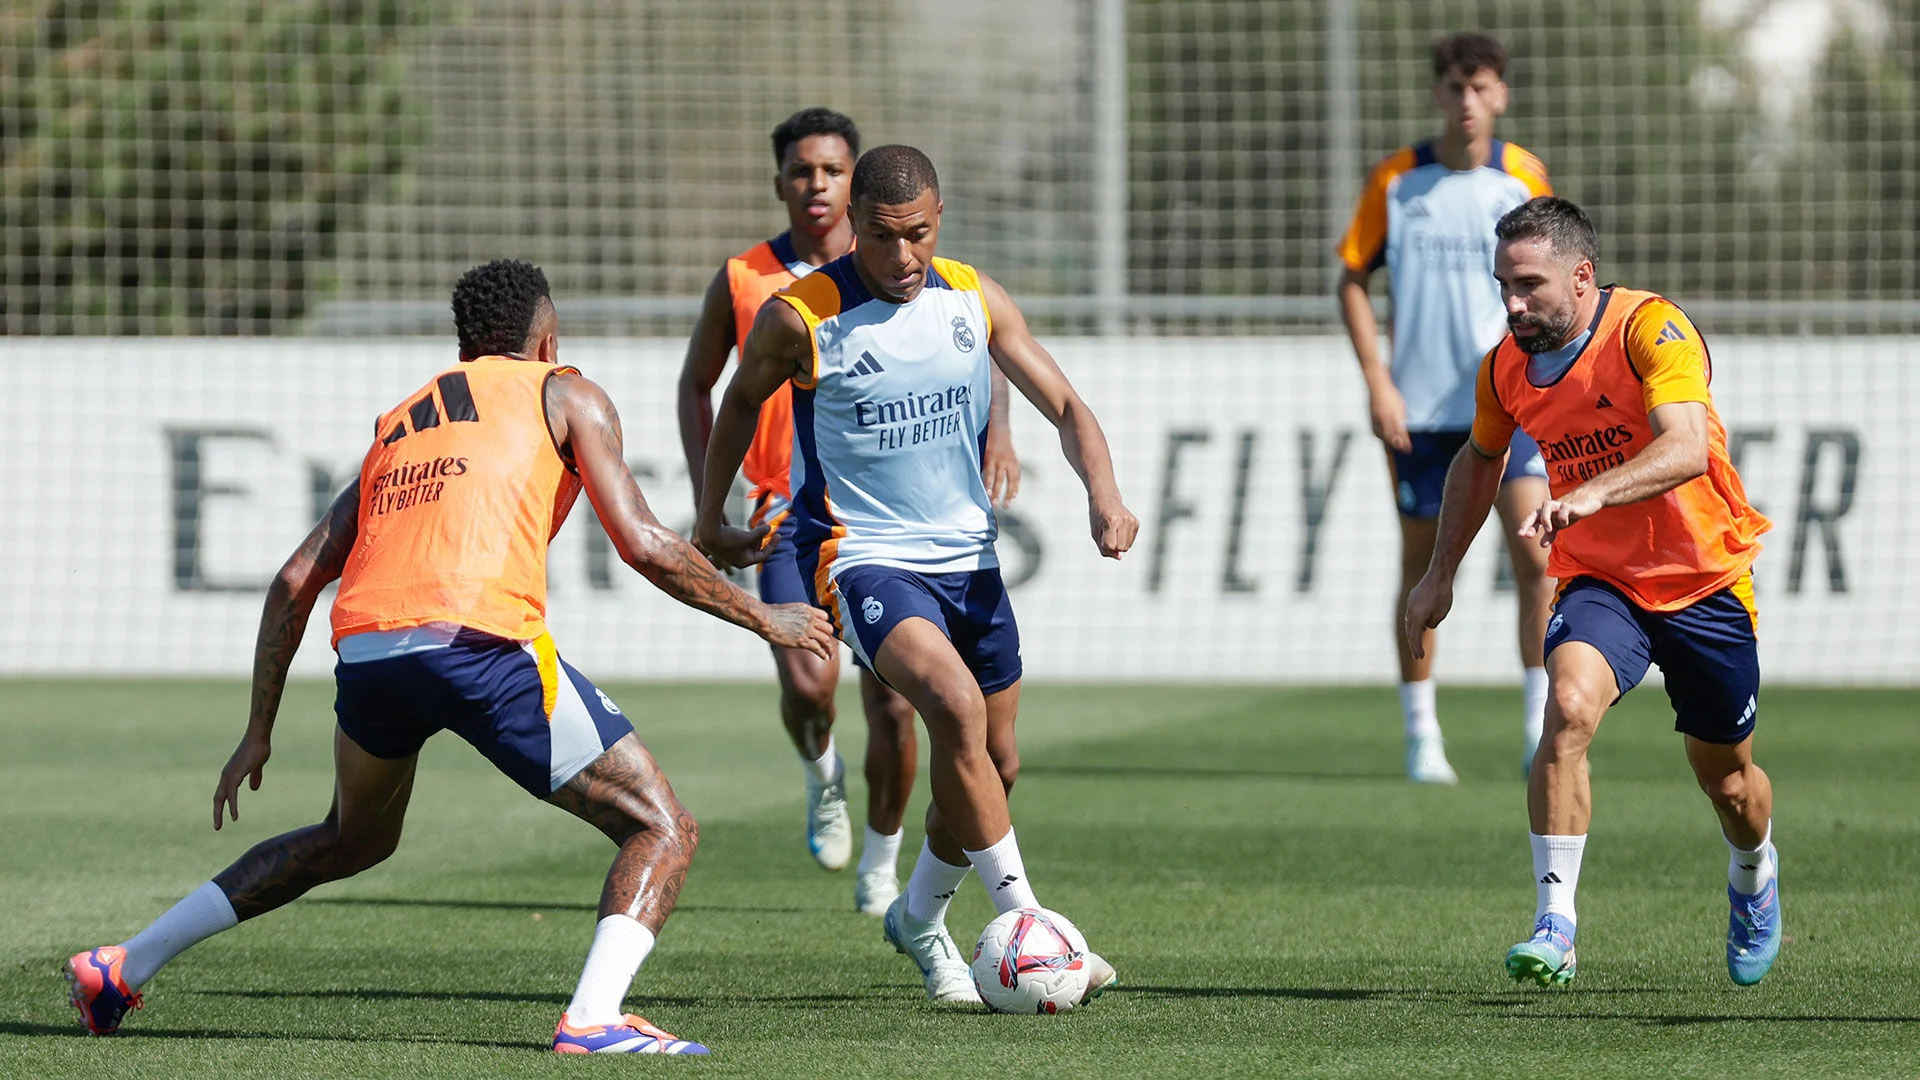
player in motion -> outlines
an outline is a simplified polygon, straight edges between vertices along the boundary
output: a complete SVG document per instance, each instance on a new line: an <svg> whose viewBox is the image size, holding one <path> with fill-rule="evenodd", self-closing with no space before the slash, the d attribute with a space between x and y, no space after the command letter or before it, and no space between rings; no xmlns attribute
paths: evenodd
<svg viewBox="0 0 1920 1080"><path fill-rule="evenodd" d="M1399 632L1398 614L1433 554L1441 493L1449 462L1466 441L1474 412L1473 381L1481 356L1501 338L1505 325L1493 272L1494 226L1501 214L1534 196L1550 193L1545 167L1529 152L1493 137L1494 121L1507 110L1506 50L1486 34L1464 33L1433 44L1434 98L1445 120L1440 137L1401 149L1375 166L1338 253L1343 266L1337 289L1343 317L1368 390L1373 432L1385 445L1398 508L1402 546L1395 628L1409 777L1418 782L1453 784L1458 779L1444 752L1432 678L1433 634L1411 648ZM1523 432L1516 436L1496 499L1518 592L1519 651L1523 668L1523 768L1530 768L1540 736L1547 682L1541 652L1551 593L1544 551L1516 535L1521 521L1548 493L1539 451ZM1379 329L1366 291L1373 271L1384 266L1390 274L1394 313L1391 368L1379 356Z"/></svg>
<svg viewBox="0 0 1920 1080"><path fill-rule="evenodd" d="M885 913L886 938L917 962L932 1000L977 1000L968 967L945 928L946 906L972 867L1001 911L1037 905L1010 822L1006 795L1019 770L1014 733L1022 670L1016 627L994 553L996 526L981 466L993 364L1059 429L1063 451L1088 490L1092 536L1103 555L1119 558L1134 542L1139 523L1122 503L1102 430L1001 287L969 266L935 256L942 206L933 164L915 148L891 144L868 151L856 165L850 194L857 249L776 295L757 315L740 368L719 406L709 451L696 540L718 560L738 566L757 558L758 535L725 526L718 509L748 444L762 403L784 384L793 385L795 541L805 577L859 662L906 696L923 718L932 747L927 840L903 894ZM1099 961L1089 982L1090 994L1111 985L1112 969Z"/></svg>
<svg viewBox="0 0 1920 1080"><path fill-rule="evenodd" d="M1596 235L1586 215L1568 200L1546 197L1529 201L1499 221L1496 269L1512 330L1482 362L1473 434L1449 469L1434 561L1408 600L1405 631L1411 649L1450 609L1455 570L1498 487L1501 460L1517 427L1529 431L1545 451L1552 494L1523 521L1518 535L1551 550L1550 570L1563 582L1546 638L1550 690L1545 735L1529 783L1529 813L1538 905L1534 935L1507 952L1506 966L1513 978L1563 984L1575 976L1575 894L1590 816L1587 749L1606 710L1658 663L1697 782L1712 802L1730 850L1727 966L1734 983L1750 986L1766 974L1778 953L1782 933L1770 780L1751 758L1759 679L1751 567L1769 522L1748 504L1708 388L1712 363L1699 333L1676 306L1656 294L1596 284Z"/></svg>
<svg viewBox="0 0 1920 1080"><path fill-rule="evenodd" d="M680 431L697 505L713 418L712 393L732 352L739 351L764 300L853 248L853 229L847 217L848 191L861 137L852 118L823 108L806 108L787 118L772 131L776 194L787 209L788 230L729 259L710 283L690 341L678 387ZM846 801L845 767L832 738L840 657L823 660L807 650L774 647L782 721L802 761L807 783L806 837L810 853L825 870L841 870L851 857L852 833ZM854 885L856 909L881 916L899 893L897 870L904 815L918 764L913 706L867 670L861 669L861 693L868 729L865 775L868 785L867 823ZM767 526L766 555L758 570L760 596L768 603L807 602L810 594L801 578L792 538L797 520L790 511L789 464L793 439L791 390L783 383L763 405L742 469L752 488L752 527ZM1016 495L1020 476L1009 437L1004 390L996 393L986 446L985 469L989 491L1001 502ZM1004 377L995 370L996 387L1004 387Z"/></svg>
<svg viewBox="0 0 1920 1080"><path fill-rule="evenodd" d="M322 822L263 841L124 944L83 951L69 960L72 1000L92 1033L112 1033L160 967L197 942L383 861L398 845L420 748L438 729L452 729L525 789L596 826L619 846L600 900L598 925L577 989L554 1034L556 1052L707 1053L622 1010L623 997L676 901L697 845L697 826L618 707L560 657L545 627L546 547L583 488L622 559L669 595L790 648L835 649L830 623L807 605L767 606L731 584L689 545L655 519L624 462L621 422L602 388L556 361L557 320L543 272L525 262L497 261L469 270L452 291L461 360L381 416L361 472L280 571L269 589L258 637L249 725L213 793L214 828L228 812L237 823L239 785L260 786L287 671L322 587L341 581L332 611L337 686L334 802Z"/></svg>

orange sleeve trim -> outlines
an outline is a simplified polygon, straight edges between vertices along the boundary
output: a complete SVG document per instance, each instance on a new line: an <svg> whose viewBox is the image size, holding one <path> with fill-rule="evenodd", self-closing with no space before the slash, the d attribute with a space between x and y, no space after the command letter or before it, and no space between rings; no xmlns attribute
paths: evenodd
<svg viewBox="0 0 1920 1080"><path fill-rule="evenodd" d="M1498 352L1498 346L1483 357L1480 374L1476 381L1476 409L1470 437L1478 449L1496 456L1505 452L1510 445L1518 423L1500 400L1494 376L1494 362Z"/></svg>
<svg viewBox="0 0 1920 1080"><path fill-rule="evenodd" d="M1396 178L1414 167L1415 153L1412 147L1404 147L1377 164L1369 176L1346 232L1335 249L1344 266L1353 271L1369 271L1383 266L1388 222L1386 202L1387 192Z"/></svg>
<svg viewBox="0 0 1920 1080"><path fill-rule="evenodd" d="M810 351L812 358L809 374L803 378L797 375L792 379L795 386L810 390L816 386L819 374L819 350L817 332L824 320L840 313L840 298L837 284L826 273L816 273L800 279L784 289L774 293L773 297L789 305L800 315L807 328Z"/></svg>
<svg viewBox="0 0 1920 1080"><path fill-rule="evenodd" d="M1543 162L1537 156L1517 145L1508 142L1504 146L1502 169L1525 184L1531 197L1539 197L1553 194L1547 170Z"/></svg>

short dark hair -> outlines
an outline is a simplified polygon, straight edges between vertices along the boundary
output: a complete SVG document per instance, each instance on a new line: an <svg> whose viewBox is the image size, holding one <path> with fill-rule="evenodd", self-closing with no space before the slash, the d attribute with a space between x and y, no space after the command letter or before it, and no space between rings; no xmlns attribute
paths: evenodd
<svg viewBox="0 0 1920 1080"><path fill-rule="evenodd" d="M851 199L882 205L901 205L912 203L928 190L932 190L937 198L940 192L937 174L931 160L917 148L901 144L889 144L872 149L858 159L851 183Z"/></svg>
<svg viewBox="0 0 1920 1080"><path fill-rule="evenodd" d="M1597 234L1591 220L1581 208L1569 200L1555 196L1542 196L1531 199L1508 212L1496 223L1495 236L1501 242L1529 239L1544 240L1558 254L1597 263Z"/></svg>
<svg viewBox="0 0 1920 1080"><path fill-rule="evenodd" d="M1483 32L1472 31L1453 34L1436 40L1431 48L1435 80L1441 79L1456 68L1469 75L1482 70L1489 70L1503 79L1509 58L1507 50L1497 38Z"/></svg>
<svg viewBox="0 0 1920 1080"><path fill-rule="evenodd" d="M469 269L457 282L452 293L452 309L462 357L472 357L518 353L527 343L541 300L550 300L549 282L541 269L526 261L499 259Z"/></svg>
<svg viewBox="0 0 1920 1080"><path fill-rule="evenodd" d="M772 147L776 163L782 163L789 148L803 139L817 135L837 135L845 141L851 154L857 158L860 152L860 135L855 122L847 115L822 107L815 106L803 109L793 114L774 128L771 134Z"/></svg>

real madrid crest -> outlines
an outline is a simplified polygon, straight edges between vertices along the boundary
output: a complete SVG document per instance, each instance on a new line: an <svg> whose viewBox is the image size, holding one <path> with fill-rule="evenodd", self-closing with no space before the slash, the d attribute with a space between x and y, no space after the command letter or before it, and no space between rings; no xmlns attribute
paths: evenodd
<svg viewBox="0 0 1920 1080"><path fill-rule="evenodd" d="M965 318L961 316L957 316L952 319L953 333L953 340L956 347L963 352L970 352L974 350L976 343L975 337Z"/></svg>

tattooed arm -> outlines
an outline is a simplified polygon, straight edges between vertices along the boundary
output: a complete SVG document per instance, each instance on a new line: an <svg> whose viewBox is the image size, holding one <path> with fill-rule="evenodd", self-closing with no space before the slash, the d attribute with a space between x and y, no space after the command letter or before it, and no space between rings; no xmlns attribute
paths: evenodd
<svg viewBox="0 0 1920 1080"><path fill-rule="evenodd" d="M582 479L587 496L620 557L654 585L685 604L751 630L774 645L807 649L823 657L832 655L833 637L824 613L803 604L767 606L726 579L690 543L657 521L624 461L623 435L617 411L601 387L576 373L561 373L547 381L546 416L556 442L572 459Z"/></svg>
<svg viewBox="0 0 1920 1080"><path fill-rule="evenodd" d="M244 777L252 790L260 789L263 768L271 753L271 736L290 664L304 635L307 621L323 588L340 577L357 535L360 486L357 477L333 502L327 512L277 574L268 588L256 641L250 714L246 733L223 770L214 798L214 828L221 829L225 809L238 821L237 791Z"/></svg>

